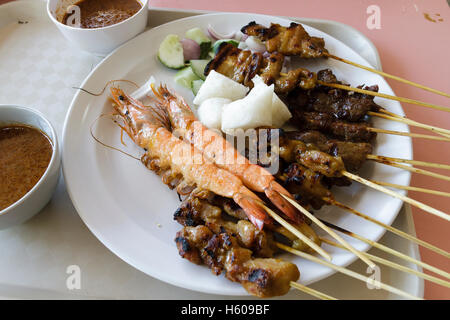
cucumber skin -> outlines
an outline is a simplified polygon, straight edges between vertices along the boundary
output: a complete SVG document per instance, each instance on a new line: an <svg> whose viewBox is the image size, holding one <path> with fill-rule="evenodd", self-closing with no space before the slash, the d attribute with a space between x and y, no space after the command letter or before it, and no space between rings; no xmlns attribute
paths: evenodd
<svg viewBox="0 0 450 320"><path fill-rule="evenodd" d="M182 46L177 35L172 34L168 34L161 43L158 49L158 53L157 56L159 61L165 66L171 69L180 69L184 67L185 67ZM172 64L166 60L163 56L163 55L168 53L170 54L171 49L176 46L179 46L181 49L181 57L180 64L175 64L177 65ZM180 58L180 56L175 56L175 58ZM175 41L173 42L175 43L171 43L171 40ZM170 46L173 44L173 47ZM177 54L179 53L178 51Z"/></svg>
<svg viewBox="0 0 450 320"><path fill-rule="evenodd" d="M182 85L182 86L187 88L192 89L192 82L196 80L201 80L193 71L191 67L190 66L188 67L184 67L186 68L180 70L175 74L174 81L178 84Z"/></svg>
<svg viewBox="0 0 450 320"><path fill-rule="evenodd" d="M188 65L186 64L181 65L183 66L177 67L173 67L168 65L163 61L161 59L159 55L159 54L158 52L157 58L161 64L162 64L166 67L170 69L176 70L180 70L186 67Z"/></svg>

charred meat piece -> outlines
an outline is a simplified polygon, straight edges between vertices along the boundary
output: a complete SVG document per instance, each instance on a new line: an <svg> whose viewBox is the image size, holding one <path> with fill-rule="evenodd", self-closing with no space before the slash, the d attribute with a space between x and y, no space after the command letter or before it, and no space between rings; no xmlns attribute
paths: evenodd
<svg viewBox="0 0 450 320"><path fill-rule="evenodd" d="M317 112L329 114L338 119L353 122L362 121L367 115L368 111L378 112L380 108L373 100L375 97L350 91L326 87L328 86L319 85L310 91L306 91L299 89L293 90L286 99L289 106L294 109L300 109L309 112ZM336 83L341 84L328 68L317 73L318 80L330 83ZM366 90L378 92L378 86L363 87ZM362 85L357 88L363 88Z"/></svg>
<svg viewBox="0 0 450 320"><path fill-rule="evenodd" d="M365 162L368 154L372 153L373 148L371 144L363 142L342 141L334 139L329 139L323 134L321 132L312 130L313 131L296 131L286 132L285 135L288 139L295 140L299 140L309 145L313 145L322 151L334 156L341 156L345 166L348 171L355 172L359 170Z"/></svg>
<svg viewBox="0 0 450 320"><path fill-rule="evenodd" d="M300 275L298 269L294 264L277 259L267 258L252 258L252 251L240 246L236 237L226 231L216 235L209 227L202 225L194 227L185 227L177 233L175 240L180 255L185 258L194 263L199 264L203 263L209 267L214 274L218 275L225 271L225 276L231 281L241 283L248 292L256 296L264 298L282 295L286 294L289 290L291 281L297 281Z"/></svg>
<svg viewBox="0 0 450 320"><path fill-rule="evenodd" d="M299 163L308 168L329 177L340 177L342 176L341 172L346 170L342 158L338 156L334 156L320 150L312 144L307 145L307 144L299 140L295 140L287 139L285 135L280 138L279 155L281 158L289 163L295 162Z"/></svg>
<svg viewBox="0 0 450 320"><path fill-rule="evenodd" d="M341 120L336 120L332 115L324 113L314 112L305 112L298 109L291 109L293 116L291 120L292 123L302 130L317 130L337 138L341 140L357 142L370 142L376 137L376 133L368 130L369 124L366 122L360 122L354 123Z"/></svg>
<svg viewBox="0 0 450 320"><path fill-rule="evenodd" d="M262 41L264 41L268 52L278 52L288 56L298 56L302 58L315 58L324 57L328 52L325 48L325 43L323 38L311 37L305 30L302 25L295 23L291 23L289 27L284 27L278 24L273 24L268 28L258 24L254 21L240 29L244 34L257 37Z"/></svg>
<svg viewBox="0 0 450 320"><path fill-rule="evenodd" d="M275 251L278 251L274 241L272 233L257 229L252 223L246 220L232 221L224 216L220 207L210 204L207 200L198 198L194 194L185 199L176 211L174 215L174 220L184 226L192 226L205 225L216 234L227 232L234 235L238 241L240 245L253 251L254 256L259 257L272 257Z"/></svg>
<svg viewBox="0 0 450 320"><path fill-rule="evenodd" d="M332 198L333 196L329 189L321 182L324 176L309 169L297 163L291 163L285 171L285 180L284 185L289 192L294 195L296 199L301 205L306 206L311 205L315 210L319 210L325 203L322 199L323 197Z"/></svg>
<svg viewBox="0 0 450 320"><path fill-rule="evenodd" d="M269 57L264 58L261 53L253 53L247 50L242 50L228 43L222 43L215 57L208 64L205 69L205 75L208 75L212 69L232 79L249 87L253 86L251 79L257 74L261 76L267 85L275 84L275 92L280 93L287 93L299 86L306 90L313 89L316 85L316 74L305 69L301 68L293 70L282 76L280 74L284 59L284 56L278 53L272 53Z"/></svg>

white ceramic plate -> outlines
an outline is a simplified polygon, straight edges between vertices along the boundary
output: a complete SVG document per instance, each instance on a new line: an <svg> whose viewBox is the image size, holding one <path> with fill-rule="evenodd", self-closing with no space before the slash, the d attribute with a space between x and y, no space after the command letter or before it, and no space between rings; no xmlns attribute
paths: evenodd
<svg viewBox="0 0 450 320"><path fill-rule="evenodd" d="M73 202L82 219L103 244L126 262L149 275L177 286L208 293L231 295L242 295L246 294L239 284L230 282L222 276L215 278L205 266L198 266L180 258L174 242L175 233L182 228L171 218L179 203L176 193L168 189L155 174L133 159L96 143L90 133L91 126L101 114L111 113L111 107L106 93L98 97L79 92L74 98L65 122L63 137L63 167L68 191ZM94 69L84 82L82 88L98 93L110 79L127 79L143 84L151 74L182 94L188 101L192 101L192 93L188 90L177 86L173 81L174 72L162 66L156 56L159 44L167 34L174 33L183 36L186 30L195 27L206 28L210 23L223 33L238 29L253 20L266 25L274 22L286 25L291 22L280 18L253 14L219 13L181 19L147 31L116 50ZM401 201L361 186L355 183L352 187L335 189L337 199L387 224L392 224L401 206ZM339 78L353 84L378 84L382 93L394 94L382 77L330 60L307 61L304 66L314 71L330 66ZM317 213L330 221L376 241L384 234L383 229L333 207L326 207ZM374 153L382 155L411 159L412 151L410 138L386 135L379 135ZM404 185L409 184L410 174L387 166L367 163L361 172L362 176ZM119 147L135 154L139 152L127 139L127 147L120 145L120 131L108 118L101 118L93 128L94 135L105 143ZM332 270L289 255L282 255L283 259L292 261L299 266L302 284L310 284L332 274ZM324 38L330 52L365 65L369 65L363 58L339 41L315 29L306 27L310 34ZM353 255L325 245L326 250L331 253L335 264L346 266L356 259ZM375 126L391 130L408 131L407 126L398 123L375 119ZM379 104L396 113L404 114L399 103L386 100L376 100ZM348 239L357 249L368 250L368 245ZM122 84L122 88L132 90L129 86Z"/></svg>

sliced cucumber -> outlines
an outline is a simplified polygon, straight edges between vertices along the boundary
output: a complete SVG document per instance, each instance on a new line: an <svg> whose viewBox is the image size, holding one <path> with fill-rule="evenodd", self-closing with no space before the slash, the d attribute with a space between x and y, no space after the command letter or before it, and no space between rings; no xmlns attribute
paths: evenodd
<svg viewBox="0 0 450 320"><path fill-rule="evenodd" d="M217 54L218 49L221 44L225 42L228 43L232 44L233 46L238 47L239 43L239 42L233 39L222 39L215 42L212 48L212 52L213 50L214 54Z"/></svg>
<svg viewBox="0 0 450 320"><path fill-rule="evenodd" d="M160 45L158 52L158 57L161 62L166 66L173 69L179 69L185 66L183 52L183 48L178 36L173 34L169 34L163 41Z"/></svg>
<svg viewBox="0 0 450 320"><path fill-rule="evenodd" d="M208 54L211 49L211 39L205 35L205 34L199 27L188 30L185 35L186 38L196 41L200 46L201 50L200 59L205 59L208 55Z"/></svg>
<svg viewBox="0 0 450 320"><path fill-rule="evenodd" d="M205 80L206 78L205 74L204 76L204 71L206 66L209 62L211 60L190 60L190 65L193 71L200 79Z"/></svg>
<svg viewBox="0 0 450 320"><path fill-rule="evenodd" d="M211 39L205 35L205 34L200 28L196 27L189 30L185 33L186 38L196 41L199 44L207 42L211 42Z"/></svg>
<svg viewBox="0 0 450 320"><path fill-rule="evenodd" d="M176 73L174 79L176 83L190 89L192 88L192 83L194 80L198 80L200 79L193 71L191 67L187 67L182 69Z"/></svg>
<svg viewBox="0 0 450 320"><path fill-rule="evenodd" d="M199 79L197 80L192 81L192 91L195 97L197 94L204 82L204 80Z"/></svg>

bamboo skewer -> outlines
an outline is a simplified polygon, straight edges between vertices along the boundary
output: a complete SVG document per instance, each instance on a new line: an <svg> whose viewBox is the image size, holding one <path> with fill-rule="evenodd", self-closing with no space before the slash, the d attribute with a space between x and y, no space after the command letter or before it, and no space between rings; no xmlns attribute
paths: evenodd
<svg viewBox="0 0 450 320"><path fill-rule="evenodd" d="M419 260L412 258L407 255L386 246L371 240L365 238L359 235L332 224L323 220L322 222L331 228L363 242L395 256L402 259L420 266L423 268L433 272L442 276L450 280L450 274L446 272L428 264Z"/></svg>
<svg viewBox="0 0 450 320"><path fill-rule="evenodd" d="M450 197L450 193L441 191L428 189L417 187L400 185L391 183L378 181L374 180L368 180L379 185L390 187L403 190L420 192L425 193L441 196L448 197Z"/></svg>
<svg viewBox="0 0 450 320"><path fill-rule="evenodd" d="M450 139L450 130L445 129L434 126L423 124L419 122L409 119L405 117L399 116L382 109L380 109L380 112L384 112L382 113L370 111L366 113L371 116L375 116L389 120L395 121L407 124L411 126L422 128L428 130L445 137Z"/></svg>
<svg viewBox="0 0 450 320"><path fill-rule="evenodd" d="M325 55L331 58L356 67L375 73L383 76L389 78L396 80L403 83L408 84L427 91L444 96L450 98L450 94L422 85L406 79L377 70L357 63L344 59L328 53L325 53Z"/></svg>
<svg viewBox="0 0 450 320"><path fill-rule="evenodd" d="M328 260L331 261L331 256L322 248L289 223L280 216L277 214L272 210L263 204L262 205L270 216L275 220L305 243L315 251L323 257Z"/></svg>
<svg viewBox="0 0 450 320"><path fill-rule="evenodd" d="M361 183L392 196L410 204L430 213L446 220L450 222L450 216L447 214L441 211L431 207L418 201L402 195L398 193L379 185L353 174L343 170L342 174L347 177L351 179Z"/></svg>
<svg viewBox="0 0 450 320"><path fill-rule="evenodd" d="M433 251L446 257L446 258L450 258L450 254L444 250L437 247L417 238L405 232L383 223L354 209L348 206L333 199L327 198L323 198L324 201L348 211L353 214L373 223L397 235L413 242L423 247Z"/></svg>
<svg viewBox="0 0 450 320"><path fill-rule="evenodd" d="M399 97L382 93L371 91L340 84L325 82L317 79L317 83L324 86L340 89L348 91L356 92L364 94L387 99L394 100L405 103L413 104L434 109L443 111L450 112L450 108L442 106L431 104L420 101L402 97Z"/></svg>
<svg viewBox="0 0 450 320"><path fill-rule="evenodd" d="M437 136L422 134L406 132L397 131L381 129L379 128L367 127L367 131L379 133L396 135L403 136L407 136L413 138L419 138L439 141L450 142L450 138L449 138L442 136Z"/></svg>
<svg viewBox="0 0 450 320"><path fill-rule="evenodd" d="M285 251L296 255L303 258L330 268L354 278L367 283L371 283L376 286L385 290L401 296L405 297L409 299L422 300L421 298L415 296L408 293L404 291L383 283L379 281L365 276L353 271L340 266L335 265L327 261L322 260L318 258L285 245L280 243L275 243L279 248Z"/></svg>
<svg viewBox="0 0 450 320"><path fill-rule="evenodd" d="M352 247L349 243L325 225L318 219L310 213L294 200L290 198L285 195L280 193L281 197L282 196L289 202L299 210L307 217L310 219L335 239L341 244L372 268L376 265L364 256L361 252Z"/></svg>
<svg viewBox="0 0 450 320"><path fill-rule="evenodd" d="M371 160L380 161L396 162L400 163L404 163L421 166L428 167L450 170L450 165L436 163L421 161L405 159L389 157L376 155L369 155L371 154L367 155L367 159Z"/></svg>
<svg viewBox="0 0 450 320"><path fill-rule="evenodd" d="M403 165L394 162L378 160L375 160L376 162L387 165L395 167L409 171L415 173L430 176L439 179L447 181L450 181L450 177L436 173L430 171L417 168L411 166Z"/></svg>
<svg viewBox="0 0 450 320"><path fill-rule="evenodd" d="M323 300L339 300L335 298L326 294L313 289L296 282L291 281L290 284L291 287L315 297L320 299Z"/></svg>
<svg viewBox="0 0 450 320"><path fill-rule="evenodd" d="M401 265L380 257L370 254L366 252L365 255L372 260L378 263L385 265L394 269L409 273L429 281L443 286L449 288L450 288L450 282L418 271L408 267ZM319 237L321 241L330 245L336 247L346 250L343 246L328 239L323 237Z"/></svg>

